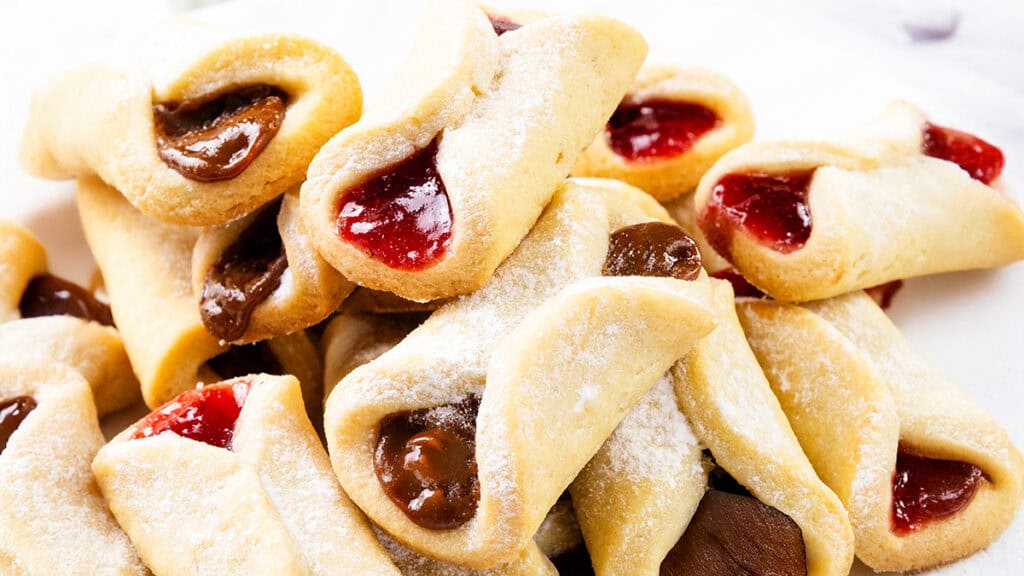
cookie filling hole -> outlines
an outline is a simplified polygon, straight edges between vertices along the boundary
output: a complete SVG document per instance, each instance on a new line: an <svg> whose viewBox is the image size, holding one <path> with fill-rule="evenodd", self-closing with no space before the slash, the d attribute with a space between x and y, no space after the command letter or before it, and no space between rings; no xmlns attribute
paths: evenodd
<svg viewBox="0 0 1024 576"><path fill-rule="evenodd" d="M393 414L383 419L374 458L375 473L387 496L416 524L425 528L437 530L456 528L469 521L475 514L479 498L479 488L475 455L476 417L481 400L471 395L458 403Z"/></svg>
<svg viewBox="0 0 1024 576"><path fill-rule="evenodd" d="M731 249L732 235L736 228L741 228L761 243L781 253L790 253L803 247L811 233L812 219L808 201L808 195L815 169L809 169L780 174L755 173L747 174L728 174L722 177L713 188L706 208L699 214L698 223L714 249L728 259L732 260Z"/></svg>
<svg viewBox="0 0 1024 576"><path fill-rule="evenodd" d="M1001 174L1005 161L1003 153L999 148L973 135L953 129L926 123L922 130L922 154L952 162L961 167L973 178L989 185Z"/></svg>
<svg viewBox="0 0 1024 576"><path fill-rule="evenodd" d="M701 269L701 256L695 241L680 226L654 221L627 226L619 229L610 235L608 251L602 272L606 276L644 276L671 277L683 280L694 280L699 276Z"/></svg>
<svg viewBox="0 0 1024 576"><path fill-rule="evenodd" d="M0 402L0 455L6 449L9 439L31 412L37 407L37 403L33 397L29 396L19 396Z"/></svg>
<svg viewBox="0 0 1024 576"><path fill-rule="evenodd" d="M517 23L506 17L494 15L487 15L496 34L500 36L508 32L514 31L522 27L522 25Z"/></svg>
<svg viewBox="0 0 1024 576"><path fill-rule="evenodd" d="M800 527L787 515L755 498L723 469L716 467L709 476L710 487L702 499L684 534L661 563L660 576L678 576L696 574L711 576L733 576L737 574L794 576L807 574L806 548Z"/></svg>
<svg viewBox="0 0 1024 576"><path fill-rule="evenodd" d="M277 224L280 201L276 201L269 206L263 208L253 221L217 259L206 275L200 301L200 312L205 328L213 335L225 341L233 341L242 337L248 328L255 308L266 300L279 286L288 263L283 243Z"/></svg>
<svg viewBox="0 0 1024 576"><path fill-rule="evenodd" d="M173 433L185 438L205 443L218 448L231 449L235 426L251 386L247 381L235 381L216 384L182 393L166 404L152 412L137 424L131 438L138 439L151 437L166 433Z"/></svg>
<svg viewBox="0 0 1024 576"><path fill-rule="evenodd" d="M665 159L679 156L690 150L699 139L719 125L720 119L714 111L697 103L653 99L645 101L621 103L608 122L605 129L605 138L608 145L616 154L631 162L641 162Z"/></svg>
<svg viewBox="0 0 1024 576"><path fill-rule="evenodd" d="M358 247L366 254L392 268L407 270L420 270L435 264L445 255L451 239L453 216L446 189L436 166L437 144L436 140L427 147L342 195L337 220L337 232L342 239Z"/></svg>
<svg viewBox="0 0 1024 576"><path fill-rule="evenodd" d="M929 523L949 518L968 506L986 477L980 468L969 463L958 461L934 459L916 454L901 443L897 455L897 463L893 481L892 530L899 535L908 535Z"/></svg>
<svg viewBox="0 0 1024 576"><path fill-rule="evenodd" d="M91 292L76 284L51 274L43 274L32 278L22 296L18 306L22 318L64 315L71 316L97 322L109 326L114 325L110 307L97 299Z"/></svg>
<svg viewBox="0 0 1024 576"><path fill-rule="evenodd" d="M254 85L228 92L181 102L169 102L154 105L153 110L157 152L167 166L188 179L204 182L228 180L240 175L261 153L277 133L283 121L288 101L288 95L279 88L267 85Z"/></svg>

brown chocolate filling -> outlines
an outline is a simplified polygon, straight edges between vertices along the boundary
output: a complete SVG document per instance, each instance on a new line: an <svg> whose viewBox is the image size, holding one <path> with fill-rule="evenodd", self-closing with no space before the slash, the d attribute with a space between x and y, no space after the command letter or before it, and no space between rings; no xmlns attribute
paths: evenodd
<svg viewBox="0 0 1024 576"><path fill-rule="evenodd" d="M222 379L228 379L251 374L262 373L277 375L285 374L285 370L274 353L266 342L259 342L254 344L232 346L225 352L207 361L207 366L211 369Z"/></svg>
<svg viewBox="0 0 1024 576"><path fill-rule="evenodd" d="M701 256L695 241L679 226L656 221L632 225L618 229L610 236L609 247L602 273L607 276L648 276L671 277L683 280L694 280L699 276L701 269Z"/></svg>
<svg viewBox="0 0 1024 576"><path fill-rule="evenodd" d="M415 523L425 528L438 530L455 528L470 520L475 514L479 497L479 490L475 452L476 417L480 401L471 395L458 403L431 408L392 414L382 420L374 461L376 474L387 496Z"/></svg>
<svg viewBox="0 0 1024 576"><path fill-rule="evenodd" d="M288 266L285 250L277 225L279 201L262 209L252 222L220 256L207 273L201 296L200 311L203 322L208 332L224 341L233 341L242 337L248 329L253 311L261 303L265 301L280 284L281 277Z"/></svg>
<svg viewBox="0 0 1024 576"><path fill-rule="evenodd" d="M93 321L109 326L115 325L109 306L97 300L94 295L79 285L50 274L43 274L33 278L29 283L19 303L20 314L24 318L47 316L66 315Z"/></svg>
<svg viewBox="0 0 1024 576"><path fill-rule="evenodd" d="M266 85L255 85L201 99L157 104L153 107L155 135L158 152L165 164L186 178L204 182L227 180L235 177L245 170L272 140L283 122L288 98L282 89Z"/></svg>
<svg viewBox="0 0 1024 576"><path fill-rule="evenodd" d="M711 487L702 499L684 534L662 562L660 572L661 576L679 576L697 574L704 576L803 576L807 576L806 547L800 527L784 513L759 501L723 469L716 467L710 472L709 481Z"/></svg>
<svg viewBox="0 0 1024 576"><path fill-rule="evenodd" d="M0 455L4 451L11 436L17 429L25 419L37 406L37 402L31 396L19 396L0 402Z"/></svg>

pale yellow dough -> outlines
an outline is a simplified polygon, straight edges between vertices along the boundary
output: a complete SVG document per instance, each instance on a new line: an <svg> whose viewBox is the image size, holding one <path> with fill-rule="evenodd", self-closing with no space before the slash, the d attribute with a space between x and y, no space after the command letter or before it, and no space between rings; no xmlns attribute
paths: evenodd
<svg viewBox="0 0 1024 576"><path fill-rule="evenodd" d="M98 489L90 469L91 461L104 442L89 386L82 376L64 365L4 361L0 361L0 401L19 396L32 396L38 404L13 434L0 456L0 568L6 576L141 576L150 574L110 513Z"/></svg>
<svg viewBox="0 0 1024 576"><path fill-rule="evenodd" d="M481 9L463 0L438 0L425 23L412 54L380 106L352 128L337 135L316 155L301 191L303 221L321 254L348 278L362 286L389 291L412 300L430 300L470 292L482 286L527 233L570 170L581 150L592 140L623 95L647 51L640 34L620 22L600 16L544 18L498 38ZM422 269L410 271L390 267L337 235L338 211L348 191L427 147L438 138L437 170L445 186L453 220L450 242L440 260Z"/></svg>
<svg viewBox="0 0 1024 576"><path fill-rule="evenodd" d="M855 531L857 557L878 571L908 571L924 569L951 562L985 548L1007 528L1024 495L1024 461L1001 427L945 377L916 354L880 308L864 292L857 292L802 307L774 302L740 301L738 309L752 346L803 447L822 479L836 492L848 510ZM986 477L969 506L947 519L929 523L905 536L892 533L892 482L899 444L928 457L968 462L982 469Z"/></svg>
<svg viewBox="0 0 1024 576"><path fill-rule="evenodd" d="M223 574L327 576L334 573L399 576L365 519L344 494L330 468L329 461L304 410L299 383L293 376L254 375L242 378L252 383L237 423L231 450L218 448L168 433L145 439L130 439L135 427L126 430L98 453L92 468L112 511L156 576L174 576Z"/></svg>
<svg viewBox="0 0 1024 576"><path fill-rule="evenodd" d="M326 432L335 470L350 496L372 519L398 541L421 554L478 569L512 560L529 542L560 495L620 421L675 360L715 325L707 310L708 285L666 278L600 277L610 233L622 224L638 221L635 213L648 214L647 219L669 219L655 201L640 191L612 180L569 181L560 189L534 229L484 288L444 306L391 350L344 376L327 401ZM373 458L380 419L392 413L449 404L471 394L483 394L475 437L481 496L475 517L460 527L444 531L428 530L412 522L384 493L374 471Z"/></svg>
<svg viewBox="0 0 1024 576"><path fill-rule="evenodd" d="M619 179L644 190L660 201L667 201L695 190L701 178L718 158L730 150L750 141L754 134L754 118L749 102L739 87L723 76L710 70L661 65L643 67L623 99L623 104L641 103L653 100L697 104L709 109L718 116L718 125L698 139L690 149L675 157L638 161L631 161L619 155L610 148L603 131L579 158L573 170L573 175Z"/></svg>
<svg viewBox="0 0 1024 576"><path fill-rule="evenodd" d="M317 254L310 238L300 226L298 189L283 196L276 220L288 263L279 285L267 298L253 310L249 325L243 336L232 342L237 344L250 343L302 330L321 321L334 312L355 287ZM192 277L193 291L198 299L202 294L207 275L218 259L238 238L254 220L258 212L221 226L205 230L199 237L192 254Z"/></svg>
<svg viewBox="0 0 1024 576"><path fill-rule="evenodd" d="M812 221L811 235L802 247L785 254L761 243L741 229L735 230L730 245L731 261L748 281L777 300L799 302L822 299L908 277L951 271L1000 266L1024 258L1024 213L1011 197L970 177L957 164L921 154L920 145L925 116L907 103L896 103L878 120L839 143L819 142L784 142L747 144L723 156L703 178L694 198L698 221L705 212L716 184L728 173L779 173L815 169L807 197Z"/></svg>
<svg viewBox="0 0 1024 576"><path fill-rule="evenodd" d="M301 36L276 34L229 39L223 32L184 22L166 23L161 35L170 48L156 52L144 65L146 72L92 66L65 75L35 97L22 146L22 162L29 172L45 178L68 178L95 174L125 195L137 209L160 221L194 226L221 224L248 213L303 181L307 165L325 141L360 117L362 102L360 83L346 62L331 49ZM284 120L270 143L241 174L229 180L210 182L191 180L166 165L159 156L155 140L153 106L161 103L200 99L258 83L282 88L290 96ZM171 69L156 70L173 58Z"/></svg>

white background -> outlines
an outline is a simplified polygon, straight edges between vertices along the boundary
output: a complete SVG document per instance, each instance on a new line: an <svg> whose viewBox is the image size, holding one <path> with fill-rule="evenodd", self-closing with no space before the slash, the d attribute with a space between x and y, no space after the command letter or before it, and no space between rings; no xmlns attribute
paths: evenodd
<svg viewBox="0 0 1024 576"><path fill-rule="evenodd" d="M860 0L845 2L731 0L726 2L493 0L490 6L601 12L614 15L641 29L652 45L652 59L714 68L738 82L752 99L760 138L816 137L842 131L875 114L890 98L907 98L923 107L936 122L976 133L999 145L1007 155L1007 167L999 186L1018 199L1024 196L1024 2L1019 0L911 1ZM162 0L47 1L5 0L0 32L0 216L26 223L50 247L51 267L58 273L83 281L93 269L70 198L71 184L36 181L19 170L16 159L20 130L32 91L54 74L84 60L132 61L148 26L181 9L201 2ZM889 312L919 350L958 381L1007 428L1019 447L1024 441L1024 264L1000 270L951 274L909 281ZM408 49L421 4L410 0L291 1L253 0L213 6L203 18L237 28L304 32L337 47L361 77L369 106ZM1006 575L1024 575L1024 521L1020 514L1011 529L989 550L936 573ZM902 28L905 22L942 25L958 15L960 25L950 41L912 44Z"/></svg>

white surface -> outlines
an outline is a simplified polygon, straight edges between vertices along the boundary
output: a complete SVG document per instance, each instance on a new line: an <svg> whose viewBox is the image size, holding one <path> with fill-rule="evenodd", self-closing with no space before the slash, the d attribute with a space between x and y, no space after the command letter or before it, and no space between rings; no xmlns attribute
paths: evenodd
<svg viewBox="0 0 1024 576"><path fill-rule="evenodd" d="M901 97L917 102L939 123L974 132L1003 147L1008 163L1000 186L1019 199L1024 193L1024 70L1019 61L1024 49L1024 2L1013 0L887 2L883 0L847 2L671 2L604 0L494 0L490 5L601 12L618 16L642 30L652 45L652 58L714 68L730 76L746 90L754 105L759 138L806 137L837 132L870 117L892 98ZM48 77L84 59L133 59L142 29L190 1L109 0L90 3L8 0L0 24L0 71L5 82L0 97L0 215L23 222L41 236L49 249L54 270L82 281L93 270L70 198L71 184L36 181L20 171L15 158L29 95ZM1024 311L1024 264L1000 270L947 275L911 280L897 298L891 315L919 350L958 381L1008 429L1019 447L1024 445ZM285 2L281 0L256 0L208 9L207 19L248 29L302 31L337 47L359 73L370 105L408 49L421 4L406 0ZM1011 529L987 551L934 573L1005 575L1024 575L1024 519L1020 514ZM960 28L950 42L911 45L902 31L902 20L943 21L952 10L961 12Z"/></svg>

